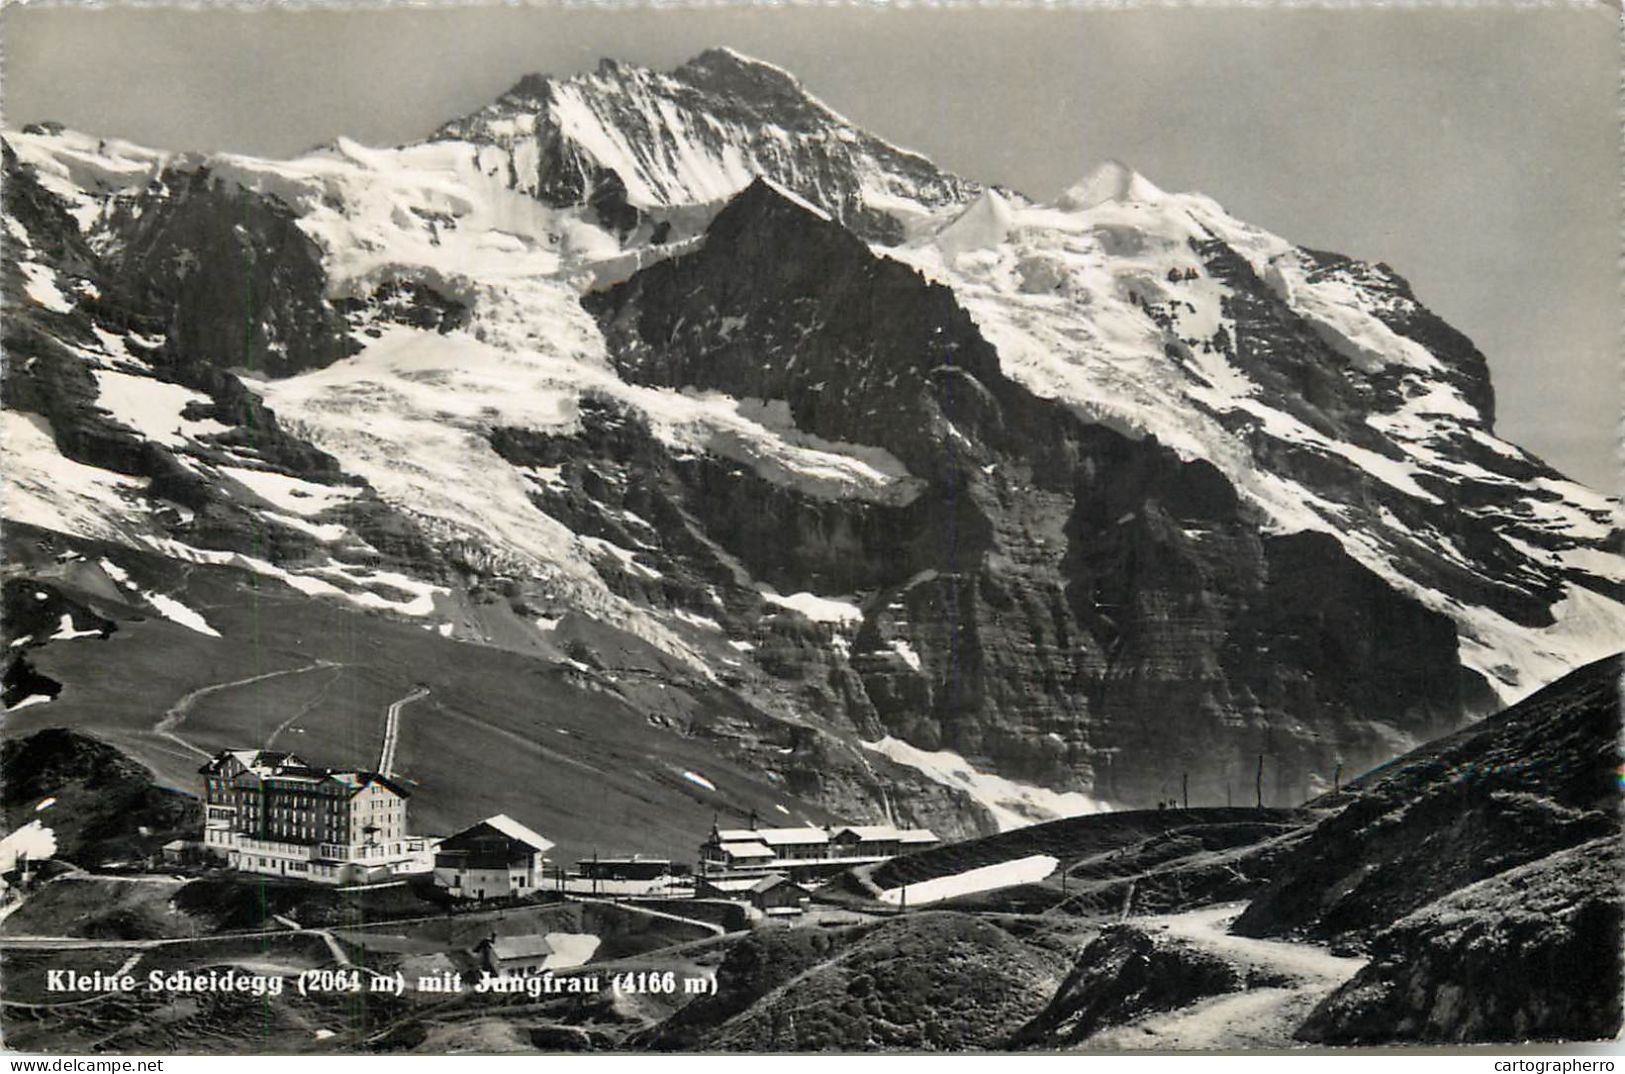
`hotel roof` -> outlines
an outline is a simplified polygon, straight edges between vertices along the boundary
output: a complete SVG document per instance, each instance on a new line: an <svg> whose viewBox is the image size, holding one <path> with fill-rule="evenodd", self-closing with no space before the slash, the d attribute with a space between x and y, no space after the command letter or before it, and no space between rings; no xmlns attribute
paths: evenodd
<svg viewBox="0 0 1625 1074"><path fill-rule="evenodd" d="M354 769L334 769L310 765L289 752L243 749L221 751L197 770L202 775L218 775L228 760L234 760L262 780L275 780L282 783L297 783L318 784L332 781L353 794L373 784L382 785L403 799L411 795L403 786L377 772Z"/></svg>

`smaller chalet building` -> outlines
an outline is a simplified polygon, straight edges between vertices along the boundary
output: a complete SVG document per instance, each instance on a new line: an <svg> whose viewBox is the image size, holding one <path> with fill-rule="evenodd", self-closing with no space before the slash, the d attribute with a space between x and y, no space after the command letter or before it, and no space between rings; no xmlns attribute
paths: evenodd
<svg viewBox="0 0 1625 1074"><path fill-rule="evenodd" d="M442 840L434 856L434 881L455 897L469 899L493 899L532 894L541 886L546 853L554 843L505 814L497 814Z"/></svg>
<svg viewBox="0 0 1625 1074"><path fill-rule="evenodd" d="M780 873L772 873L765 876L701 877L697 884L696 895L701 898L717 898L747 902L767 916L788 916L802 913L811 897L811 891Z"/></svg>
<svg viewBox="0 0 1625 1074"><path fill-rule="evenodd" d="M761 879L749 890L748 897L751 904L768 916L793 915L802 913L811 896L810 891L781 874L772 874Z"/></svg>

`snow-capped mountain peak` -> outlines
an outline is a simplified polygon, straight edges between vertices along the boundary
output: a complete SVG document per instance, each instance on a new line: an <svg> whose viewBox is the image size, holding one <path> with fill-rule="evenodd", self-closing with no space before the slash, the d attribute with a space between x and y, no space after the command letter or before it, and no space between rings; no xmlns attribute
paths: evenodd
<svg viewBox="0 0 1625 1074"><path fill-rule="evenodd" d="M1108 202L1152 202L1163 196L1165 192L1125 163L1112 159L1099 164L1077 183L1067 188L1057 199L1057 207L1067 211L1076 211L1092 209Z"/></svg>
<svg viewBox="0 0 1625 1074"><path fill-rule="evenodd" d="M910 220L973 197L978 185L943 172L922 156L892 145L859 128L814 97L789 72L729 49L709 49L668 73L626 63L604 62L593 72L561 78L531 74L487 108L441 127L436 140L463 140L499 149L506 157L497 163L514 187L556 205L594 203L607 223L629 233L648 217L667 218L666 209L720 203L760 175L781 184L871 238L895 242Z"/></svg>

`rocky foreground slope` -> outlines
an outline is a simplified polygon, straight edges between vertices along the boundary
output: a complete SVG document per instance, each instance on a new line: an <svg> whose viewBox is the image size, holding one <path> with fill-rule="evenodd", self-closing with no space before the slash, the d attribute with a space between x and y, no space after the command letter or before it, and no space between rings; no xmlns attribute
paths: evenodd
<svg viewBox="0 0 1625 1074"><path fill-rule="evenodd" d="M1339 808L1295 850L1237 923L1237 931L1250 935L1306 935L1317 939L1357 940L1446 895L1494 875L1618 831L1620 823L1619 783L1621 658L1612 657L1585 667L1504 712L1410 753L1350 784L1342 793L1315 804Z"/></svg>
<svg viewBox="0 0 1625 1074"><path fill-rule="evenodd" d="M583 972L637 970L716 977L709 994L550 996L338 995L271 1004L274 1021L242 1017L232 997L144 997L133 1002L8 1008L7 1033L37 1041L95 1041L114 1033L178 1051L264 1051L274 1031L296 1046L382 1051L476 1047L482 1050L761 1051L1172 1050L1610 1039L1621 1030L1621 826L1610 778L1620 762L1617 687L1625 657L1615 657L1571 675L1504 713L1416 751L1304 810L1157 810L1068 818L892 860L813 906L826 919L712 936L709 928L596 901L506 911L521 921L528 915L633 914L635 937ZM494 924L479 914L425 917L405 888L350 891L205 880L77 876L36 890L8 924L12 931L131 938L269 926L273 914L322 925L399 918L401 931L346 930L351 958L392 970L405 943L416 959L460 958ZM136 845L128 820L153 821L160 792L108 747L72 734L43 732L5 749L8 821L37 816L57 825L71 854L105 851L87 826L111 808L128 815L118 835ZM283 933L205 941L192 955L215 963L323 967L333 954L316 936ZM1047 861L1024 881L922 903L929 891L1011 859ZM44 952L7 952L8 988L35 987ZM1510 815L1505 792L1476 782L1517 778L1526 789ZM79 951L83 965L116 965L124 951ZM899 885L916 893L907 901L860 894ZM1477 838L1499 822L1504 853ZM697 913L695 902L660 903L662 913ZM577 922L572 928L610 934L621 926ZM1515 838L1505 828L1520 817L1528 830ZM315 1028L338 1034L309 1044Z"/></svg>
<svg viewBox="0 0 1625 1074"><path fill-rule="evenodd" d="M1263 757L1265 804L1292 807L1348 772L1382 762L1616 647L1624 621L1618 507L1497 437L1485 359L1388 268L1302 248L1238 221L1206 197L1165 192L1121 166L1105 166L1047 204L958 177L849 123L774 66L715 49L667 74L612 62L573 78L528 77L493 104L412 145L376 150L343 139L291 161L165 152L46 125L4 135L4 422L9 569L188 632L186 682L162 671L142 714L112 714L58 632L9 635L7 686L20 731L53 723L120 730L121 746L164 773L243 728L217 728L193 742L164 713L189 691L240 683L254 625L197 605L257 601L263 626L288 641L279 670L338 655L308 624L361 617L423 632L424 667L456 666L468 644L619 705L702 750L662 769L629 817L671 800L692 811L914 820L960 835L1112 806L1247 804ZM329 690L311 704L340 764L367 762L378 708L397 683ZM290 716L278 686L231 685L272 734ZM448 817L454 789L425 749L420 801ZM433 686L467 708L486 708L486 692L454 676ZM502 734L478 730L470 755L504 757ZM638 826L572 836L636 844ZM768 772L774 795L731 773ZM503 710L504 733L535 718Z"/></svg>
<svg viewBox="0 0 1625 1074"><path fill-rule="evenodd" d="M1608 1039L1621 1030L1621 935L1618 688L1625 658L1615 657L1585 668L1499 715L1411 753L1294 819L1277 815L1234 847L1234 818L1197 811L1141 815L1128 824L1111 815L1058 821L897 860L873 874L885 884L922 882L1045 850L1059 869L1044 881L954 899L901 920L832 936L817 928L780 930L738 941L721 965L718 996L676 1012L646 1040L672 1046L818 1047L818 1035L780 1036L804 1020L846 1047L952 1047L926 1031L936 1012L921 996L958 994L932 976L943 966L977 967L1009 945L1005 974L985 975L986 1002L1010 1018L996 1034L967 1025L961 1047L1163 1049ZM812 1014L792 1013L788 983L834 979L846 987ZM910 998L865 999L870 950L905 956L886 963L885 978ZM1056 966L1052 952L1071 962L1035 1008L1031 989ZM1520 782L1522 801L1509 803L1500 780ZM1099 898L1107 873L1115 873L1114 899ZM887 1009L911 1013L876 1024L870 1020Z"/></svg>

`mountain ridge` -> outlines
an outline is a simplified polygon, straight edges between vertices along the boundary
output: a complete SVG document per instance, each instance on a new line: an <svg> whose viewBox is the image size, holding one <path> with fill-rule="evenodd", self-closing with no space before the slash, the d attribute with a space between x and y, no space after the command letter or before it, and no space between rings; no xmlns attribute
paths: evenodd
<svg viewBox="0 0 1625 1074"><path fill-rule="evenodd" d="M1209 805L1251 790L1255 755L1269 756L1269 800L1292 804L1327 785L1337 764L1373 765L1612 646L1625 621L1617 507L1493 436L1493 396L1482 354L1428 310L1393 270L1301 248L1239 222L1202 195L1167 194L1122 166L1099 169L1052 207L961 179L848 124L779 69L718 50L666 74L619 63L560 80L537 76L422 142L383 151L346 141L291 161L163 154L40 126L7 135L7 446L20 460L7 518L202 564L234 564L270 584L544 660L575 659L552 637L562 616L585 614L764 712L845 744L839 807L882 817L896 803L862 768L884 757L959 796L965 825L1070 810L1171 799L1185 775ZM969 364L935 359L941 339ZM250 293L215 285L248 274ZM717 100L754 86L744 105Z"/></svg>

